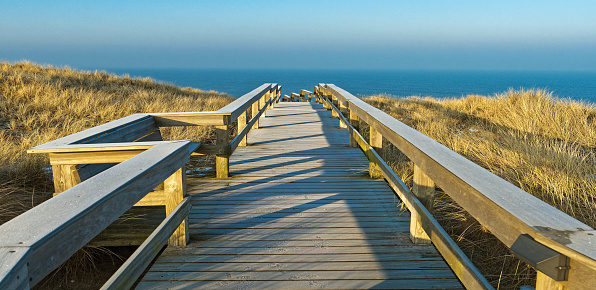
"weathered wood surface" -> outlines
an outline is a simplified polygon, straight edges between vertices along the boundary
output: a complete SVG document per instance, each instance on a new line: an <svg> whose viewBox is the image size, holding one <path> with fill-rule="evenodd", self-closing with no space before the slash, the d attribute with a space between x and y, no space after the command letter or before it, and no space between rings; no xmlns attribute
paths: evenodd
<svg viewBox="0 0 596 290"><path fill-rule="evenodd" d="M19 277L21 269L27 269L27 278L30 286L34 285L92 239L169 176L188 162L188 141L178 141L158 145L80 184L41 204L0 226L0 251L12 253L11 248L20 248L25 251L17 251L13 257L0 263L0 289L5 289ZM6 256L2 252L0 257Z"/></svg>
<svg viewBox="0 0 596 290"><path fill-rule="evenodd" d="M568 281L559 282L564 286L573 289L596 284L596 251L593 245L596 241L596 235L588 234L595 230L535 197L449 149L436 141L405 125L389 115L357 98L344 90L332 84L319 84L319 90L326 90L342 101L348 101L350 110L356 114L358 118L373 127L417 165L432 180L509 248L522 234L528 234L539 243L570 258L571 262Z"/></svg>
<svg viewBox="0 0 596 290"><path fill-rule="evenodd" d="M190 243L184 248L170 247L160 256L136 288L144 289L240 288L244 289L371 288L388 289L411 288L463 288L456 277L432 245L415 245L409 239L409 213L401 210L401 204L385 181L368 178L368 160L360 150L349 146L349 135L321 104L301 102L297 103L278 103L260 122L259 129L249 132L248 147L238 147L230 159L230 178L219 180L189 180L188 192L192 197L192 207L189 217Z"/></svg>

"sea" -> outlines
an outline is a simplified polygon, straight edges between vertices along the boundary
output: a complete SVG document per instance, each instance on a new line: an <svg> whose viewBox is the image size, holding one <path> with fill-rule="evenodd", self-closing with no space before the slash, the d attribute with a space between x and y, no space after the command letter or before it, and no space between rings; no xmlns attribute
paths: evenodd
<svg viewBox="0 0 596 290"><path fill-rule="evenodd" d="M596 71L573 72L555 71L411 71L389 70L277 70L219 69L171 69L109 68L104 71L115 74L141 78L149 77L155 80L183 87L191 87L203 90L212 90L238 97L242 96L264 83L277 83L282 85L282 94L299 93L301 89L312 91L314 86L320 83L332 83L357 96L366 96L382 94L398 98L412 96L447 98L460 98L471 94L492 96L512 90L533 89L544 89L559 98L570 99L596 104Z"/></svg>

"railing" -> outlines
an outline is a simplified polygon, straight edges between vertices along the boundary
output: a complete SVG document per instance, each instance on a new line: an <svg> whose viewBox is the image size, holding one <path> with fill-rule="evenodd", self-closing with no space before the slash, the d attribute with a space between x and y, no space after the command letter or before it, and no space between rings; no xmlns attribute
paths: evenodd
<svg viewBox="0 0 596 290"><path fill-rule="evenodd" d="M131 287L167 241L172 246L184 246L188 241L188 216L190 201L186 195L185 166L191 153L216 154L217 178L228 178L230 154L239 146L245 146L248 132L253 128L258 128L259 119L274 103L279 101L281 87L276 84L265 84L215 112L136 114L46 143L28 150L29 153L48 153L54 176L56 196L0 226L0 289L18 289L32 287L100 233L133 206L148 205L165 205L167 217L104 286L105 290ZM213 146L187 141L161 141L160 126L216 126L216 141ZM229 128L236 121L239 131L234 139L229 140Z"/></svg>
<svg viewBox="0 0 596 290"><path fill-rule="evenodd" d="M399 196L411 213L411 238L416 243L433 243L466 287L475 289L491 287L431 215L436 185L468 212L502 242L519 258L538 270L536 289L587 289L596 288L596 231L463 157L421 133L407 126L380 110L368 104L333 84L319 84L314 90L317 100L333 111L333 115L340 118L342 127L348 128L351 136L351 146L363 148L371 163L371 175L382 175ZM414 185L411 191L395 174L382 158L384 139L390 142L414 163ZM358 133L360 120L369 125L370 144Z"/></svg>

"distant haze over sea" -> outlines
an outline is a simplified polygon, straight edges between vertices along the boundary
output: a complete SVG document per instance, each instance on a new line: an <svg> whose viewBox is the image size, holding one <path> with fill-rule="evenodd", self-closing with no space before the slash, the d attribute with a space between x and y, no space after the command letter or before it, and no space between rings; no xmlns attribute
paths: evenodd
<svg viewBox="0 0 596 290"><path fill-rule="evenodd" d="M367 96L377 94L385 94L401 97L409 96L458 97L474 94L490 96L513 89L525 89L540 88L552 91L555 96L590 102L596 105L596 72L555 72L481 71L399 71L345 70L248 70L184 69L107 69L105 71L119 75L127 74L133 77L147 77L181 86L228 93L233 96L238 97L267 82L282 84L282 94L299 93L300 89L312 90L314 85L321 83L332 83L357 96Z"/></svg>

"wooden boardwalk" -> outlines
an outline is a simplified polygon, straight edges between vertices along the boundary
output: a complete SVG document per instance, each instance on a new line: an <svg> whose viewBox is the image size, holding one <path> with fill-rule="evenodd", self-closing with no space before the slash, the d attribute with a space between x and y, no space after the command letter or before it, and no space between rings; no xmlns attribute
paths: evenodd
<svg viewBox="0 0 596 290"><path fill-rule="evenodd" d="M193 195L190 219L191 243L186 247L170 247L157 259L136 289L165 289L222 288L241 289L370 288L387 289L462 288L461 284L432 245L414 245L409 240L409 213L400 211L400 202L384 181L368 178L368 161L360 149L349 147L348 131L339 128L339 121L331 117L331 113L315 103L278 103L261 120L259 129L250 131L247 147L239 147L230 158L230 178L226 180L189 180L189 193Z"/></svg>

